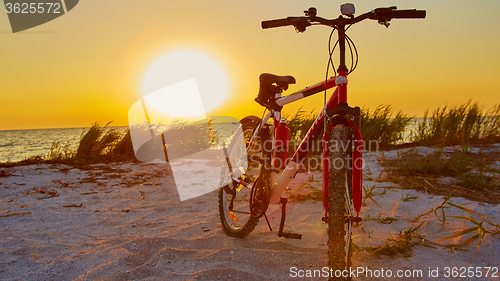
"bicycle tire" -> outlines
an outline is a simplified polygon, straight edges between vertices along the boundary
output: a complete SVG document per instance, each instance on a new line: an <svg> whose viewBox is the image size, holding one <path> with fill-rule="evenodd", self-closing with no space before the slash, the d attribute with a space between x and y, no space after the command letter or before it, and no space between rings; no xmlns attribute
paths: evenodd
<svg viewBox="0 0 500 281"><path fill-rule="evenodd" d="M338 124L330 131L328 147L329 151L329 166L328 207L327 211L328 223L328 266L333 272L347 270L351 267L352 249L352 240L351 235L352 221L348 218L353 212L352 201L349 190L352 183L348 178L350 174L348 163L349 163L350 141L350 128L343 124ZM351 276L345 277L339 277L334 275L330 280L351 280Z"/></svg>
<svg viewBox="0 0 500 281"><path fill-rule="evenodd" d="M250 209L251 187L258 182L266 185L269 181L269 173L265 172L269 164L271 149L263 149L265 144L269 144L271 137L269 130L265 128L261 129L259 133L250 145L250 140L257 126L261 123L261 119L255 116L249 116L242 119L240 122L242 130L234 136L227 153L231 154L234 149L239 149L234 145L239 143L244 136L246 147L253 146L248 152L247 158L249 166L241 178L250 186L246 187L241 184L234 188L235 196L232 204L237 206L231 210L229 206L233 195L228 192L232 187L230 185L220 188L219 193L219 215L224 232L229 236L242 238L248 236L258 223L260 217L252 213ZM261 163L255 163L261 160ZM258 159L251 159L253 157Z"/></svg>

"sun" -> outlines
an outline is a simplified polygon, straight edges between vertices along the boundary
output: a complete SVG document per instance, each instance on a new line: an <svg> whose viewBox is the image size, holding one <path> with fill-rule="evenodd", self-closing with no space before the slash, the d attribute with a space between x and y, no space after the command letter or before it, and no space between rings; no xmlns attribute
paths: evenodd
<svg viewBox="0 0 500 281"><path fill-rule="evenodd" d="M141 90L148 109L171 116L180 117L191 117L203 115L215 109L222 104L228 95L229 87L229 81L225 72L221 65L208 56L196 51L190 50L181 50L166 54L155 61L144 75Z"/></svg>

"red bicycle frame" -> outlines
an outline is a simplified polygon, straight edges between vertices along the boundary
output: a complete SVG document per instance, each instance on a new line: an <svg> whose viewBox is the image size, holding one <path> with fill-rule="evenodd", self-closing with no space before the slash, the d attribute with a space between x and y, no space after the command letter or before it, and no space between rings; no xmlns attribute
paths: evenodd
<svg viewBox="0 0 500 281"><path fill-rule="evenodd" d="M347 81L345 76L337 76L287 96L277 98L275 103L281 106L290 103L331 88L337 87L325 106L322 110L293 155L288 162L282 173L278 176L275 172L272 173L271 180L272 189L270 202L277 202L288 184L295 175L314 143L319 137L324 130L323 141L323 147L326 148L327 134L328 130L324 131L325 118L330 119L327 109L335 109L339 104L344 103L347 97L347 87L345 83L337 85L336 81ZM356 213L359 213L361 205L362 169L361 165L356 165L352 165L352 185L353 203ZM353 163L357 164L362 158L363 141L358 126L349 120L348 123L354 132L355 149L352 155ZM329 165L328 150L324 148L323 153L323 203L325 211L325 218L328 205L328 169ZM271 110L262 121L261 127L272 117L274 122L273 131L274 133L279 124L281 117L281 110ZM347 74L347 71L339 71L339 74ZM329 122L330 126L336 125Z"/></svg>

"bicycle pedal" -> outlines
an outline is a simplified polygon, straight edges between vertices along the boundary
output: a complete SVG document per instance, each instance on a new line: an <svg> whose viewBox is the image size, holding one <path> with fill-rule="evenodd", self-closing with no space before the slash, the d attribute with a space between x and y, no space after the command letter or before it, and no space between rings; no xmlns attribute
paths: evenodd
<svg viewBox="0 0 500 281"><path fill-rule="evenodd" d="M302 234L294 233L283 232L280 236L280 234L277 236L281 237L293 239L300 239L302 238Z"/></svg>

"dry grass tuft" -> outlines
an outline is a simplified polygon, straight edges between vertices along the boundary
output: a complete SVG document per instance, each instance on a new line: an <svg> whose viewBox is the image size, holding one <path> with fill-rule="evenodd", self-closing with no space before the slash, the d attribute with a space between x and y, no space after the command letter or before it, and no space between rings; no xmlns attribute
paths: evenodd
<svg viewBox="0 0 500 281"><path fill-rule="evenodd" d="M500 234L500 226L487 221L488 216L479 213L463 206L468 204L459 205L449 202L450 199L455 191L453 191L447 196L441 204L427 212L419 215L412 220L412 222L416 222L421 218L429 214L434 213L436 217L442 224L442 228L444 229L446 225L446 218L456 218L468 221L474 225L473 227L463 229L443 238L437 240L432 244L443 246L455 250L473 243L477 240L476 253L478 253L482 240L486 234L495 235ZM465 216L446 215L444 210L449 208L457 208L469 214ZM437 243L447 240L460 237L464 237L472 233L476 233L468 237L456 244L450 244L442 245ZM488 229L484 227L485 222L496 229ZM476 216L481 218L480 221L473 218L470 216ZM439 210L442 213L440 218L438 214Z"/></svg>
<svg viewBox="0 0 500 281"><path fill-rule="evenodd" d="M413 224L410 228L400 231L398 237L394 237L386 239L385 246L365 247L360 249L373 255L377 255L398 256L406 259L407 258L411 257L411 251L412 247L423 244L425 241L424 235L417 233L417 230L425 223L423 222L416 226L416 228Z"/></svg>
<svg viewBox="0 0 500 281"><path fill-rule="evenodd" d="M389 180L406 187L428 191L433 188L439 181L439 177L447 176L456 178L456 184L465 188L472 190L481 190L487 192L496 190L500 190L500 186L493 176L489 173L492 169L488 167L485 160L485 156L481 153L475 154L471 153L469 147L464 145L461 150L457 150L449 155L445 155L443 149L437 149L432 153L426 154L422 154L413 149L398 155L397 159L384 159L383 163L391 168L387 171Z"/></svg>
<svg viewBox="0 0 500 281"><path fill-rule="evenodd" d="M76 161L81 162L89 163L90 162L97 162L102 159L104 155L109 155L119 141L121 137L120 133L113 129L109 129L107 128L110 123L106 124L103 128L98 123L94 123L91 128L87 131L84 130L80 139L79 145L75 155L73 157Z"/></svg>

